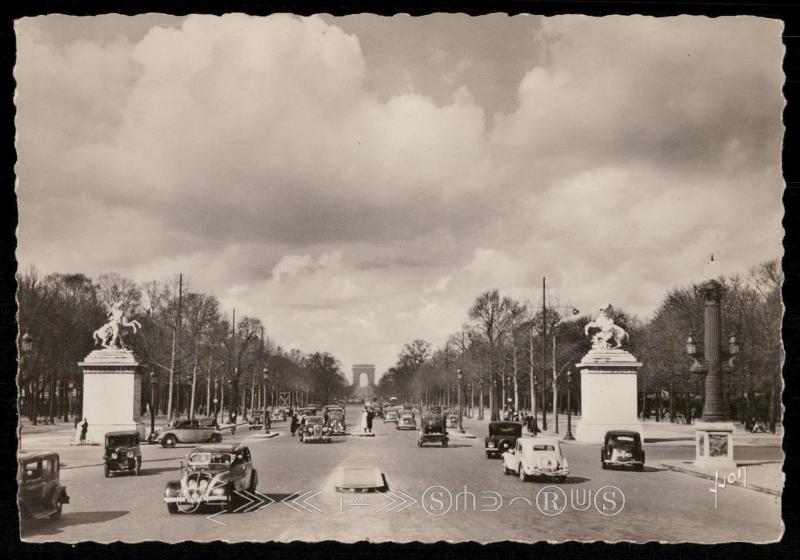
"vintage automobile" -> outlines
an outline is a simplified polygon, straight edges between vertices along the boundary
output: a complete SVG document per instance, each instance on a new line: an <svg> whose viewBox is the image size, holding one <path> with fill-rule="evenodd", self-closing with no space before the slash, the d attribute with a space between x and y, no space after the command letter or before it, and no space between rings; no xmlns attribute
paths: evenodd
<svg viewBox="0 0 800 560"><path fill-rule="evenodd" d="M305 418L305 423L299 427L298 432L301 443L311 443L315 442L328 443L332 441L331 437L332 433L331 427L326 424L323 417L319 416L310 416Z"/></svg>
<svg viewBox="0 0 800 560"><path fill-rule="evenodd" d="M344 410L331 408L327 411L328 419L327 423L330 428L332 435L346 435L346 426Z"/></svg>
<svg viewBox="0 0 800 560"><path fill-rule="evenodd" d="M458 424L458 416L457 414L450 412L452 413L448 413L446 420L448 429L449 428L456 428Z"/></svg>
<svg viewBox="0 0 800 560"><path fill-rule="evenodd" d="M306 417L313 416L317 415L317 409L314 407L307 406L303 407L298 407L297 412L298 417L305 415Z"/></svg>
<svg viewBox="0 0 800 560"><path fill-rule="evenodd" d="M373 407L374 418L383 418L384 416L384 410L383 406L379 405L377 405Z"/></svg>
<svg viewBox="0 0 800 560"><path fill-rule="evenodd" d="M430 413L435 414L442 414L443 412L442 407L438 405L432 405L434 406L430 406L429 411Z"/></svg>
<svg viewBox="0 0 800 560"><path fill-rule="evenodd" d="M396 429L401 430L416 430L417 426L415 416L413 412L409 411L401 411L399 414L398 425L397 423Z"/></svg>
<svg viewBox="0 0 800 560"><path fill-rule="evenodd" d="M262 411L253 411L251 415L249 426L249 430L255 430L263 428L264 420L264 416Z"/></svg>
<svg viewBox="0 0 800 560"><path fill-rule="evenodd" d="M601 460L602 468L605 469L611 466L618 466L633 467L638 471L644 471L645 455L642 445L640 434L634 431L613 430L615 431L609 431L605 434L603 447L601 449Z"/></svg>
<svg viewBox="0 0 800 560"><path fill-rule="evenodd" d="M17 455L18 468L17 473L19 511L22 517L39 519L48 518L55 520L61 517L63 504L69 503L70 499L65 488L60 482L60 459L57 453L45 451L21 452Z"/></svg>
<svg viewBox="0 0 800 560"><path fill-rule="evenodd" d="M522 436L522 424L516 422L500 421L496 421L489 424L489 434L485 439L485 452L488 459L500 455L507 450L513 448L518 438Z"/></svg>
<svg viewBox="0 0 800 560"><path fill-rule="evenodd" d="M423 417L418 434L418 446L421 447L427 443L440 443L442 447L447 447L449 439L447 433L446 422L443 415L435 414L428 414Z"/></svg>
<svg viewBox="0 0 800 560"><path fill-rule="evenodd" d="M502 468L504 474L517 474L523 483L534 477L541 477L556 480L560 482L565 481L569 472L567 459L562 455L559 439L550 437L521 437L516 440L514 447L502 453Z"/></svg>
<svg viewBox="0 0 800 560"><path fill-rule="evenodd" d="M277 408L273 408L270 412L270 417L272 421L285 421L287 418L287 413L285 409L279 407Z"/></svg>
<svg viewBox="0 0 800 560"><path fill-rule="evenodd" d="M213 505L222 506L228 509L234 509L239 500L236 492L256 490L258 482L257 472L253 466L249 447L239 444L214 444L199 446L190 451L186 459L180 462L181 480L170 481L165 485L164 498L169 514L188 513L198 510L202 505Z"/></svg>
<svg viewBox="0 0 800 560"><path fill-rule="evenodd" d="M155 443L159 443L164 447L173 447L179 443L220 443L222 440L222 435L214 425L201 426L197 420L188 420L177 422L159 431L155 438Z"/></svg>
<svg viewBox="0 0 800 560"><path fill-rule="evenodd" d="M138 476L141 471L142 457L139 442L139 433L135 430L118 431L108 432L105 435L105 444L103 460L104 464L104 476L107 478L112 474L119 472L131 472Z"/></svg>
<svg viewBox="0 0 800 560"><path fill-rule="evenodd" d="M393 407L389 407L391 408L385 409L383 419L384 423L395 422L399 422L399 414L397 409Z"/></svg>

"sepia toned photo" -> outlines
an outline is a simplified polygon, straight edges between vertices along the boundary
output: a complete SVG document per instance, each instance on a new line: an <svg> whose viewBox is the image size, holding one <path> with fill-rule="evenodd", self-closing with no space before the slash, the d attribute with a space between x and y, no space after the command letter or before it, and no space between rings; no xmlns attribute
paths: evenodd
<svg viewBox="0 0 800 560"><path fill-rule="evenodd" d="M38 16L15 20L18 357L17 494L20 538L27 542L475 542L604 541L681 543L776 542L783 536L783 267L783 22L763 17L464 15L150 15Z"/></svg>

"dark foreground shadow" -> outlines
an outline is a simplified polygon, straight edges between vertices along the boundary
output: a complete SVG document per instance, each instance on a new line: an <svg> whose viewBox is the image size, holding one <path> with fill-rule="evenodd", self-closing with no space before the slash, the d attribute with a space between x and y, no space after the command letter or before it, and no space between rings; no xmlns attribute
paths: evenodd
<svg viewBox="0 0 800 560"><path fill-rule="evenodd" d="M110 511L63 513L61 519L57 520L43 519L23 519L20 525L20 530L21 538L32 536L47 535L55 535L60 533L67 527L81 525L86 525L110 521L126 515L131 512L119 510L121 511Z"/></svg>

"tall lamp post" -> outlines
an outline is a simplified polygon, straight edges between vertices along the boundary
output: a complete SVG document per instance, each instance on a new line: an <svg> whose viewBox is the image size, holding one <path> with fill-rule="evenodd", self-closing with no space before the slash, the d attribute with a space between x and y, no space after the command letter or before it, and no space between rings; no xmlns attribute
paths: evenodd
<svg viewBox="0 0 800 560"><path fill-rule="evenodd" d="M21 361L25 362L26 373L28 373L28 359L33 349L34 339L27 330L26 331L21 338ZM21 451L22 423L20 415L20 418L18 428L18 451ZM31 401L33 407L37 406L35 399ZM28 399L31 399L32 395L28 395ZM34 417L36 412L34 407Z"/></svg>
<svg viewBox="0 0 800 560"><path fill-rule="evenodd" d="M150 389L150 414L151 418L150 435L149 439L152 444L155 432L154 426L155 406L155 393L156 377L155 372L151 371L149 379Z"/></svg>
<svg viewBox="0 0 800 560"><path fill-rule="evenodd" d="M722 374L732 371L735 366L735 359L740 349L735 335L728 339L728 351L724 352L722 346L720 306L724 287L714 278L704 283L701 288L704 300L704 339L703 350L699 349L693 335L689 335L686 341L686 352L694 360L688 371L693 373L705 375L705 391L702 421L695 424L696 432L696 464L709 467L736 467L733 458L733 424L727 421L724 407Z"/></svg>
<svg viewBox="0 0 800 560"><path fill-rule="evenodd" d="M575 439L572 433L571 428L571 403L572 383L572 379L571 370L567 370L567 432L565 436L564 435L564 440L568 441L572 441Z"/></svg>
<svg viewBox="0 0 800 560"><path fill-rule="evenodd" d="M264 394L263 403L263 419L264 433L266 434L270 433L269 426L269 420L267 414L267 392L269 377L269 370L266 366L262 371L262 378L264 387L263 390Z"/></svg>
<svg viewBox="0 0 800 560"><path fill-rule="evenodd" d="M460 367L457 371L458 389L458 404L459 408L458 421L458 429L459 433L464 433L462 422L463 409L462 400L463 378L463 373Z"/></svg>
<svg viewBox="0 0 800 560"><path fill-rule="evenodd" d="M484 383L483 378L480 378L478 383L479 385L479 404L478 419L483 421L484 417L484 402L483 395L484 397L483 385Z"/></svg>

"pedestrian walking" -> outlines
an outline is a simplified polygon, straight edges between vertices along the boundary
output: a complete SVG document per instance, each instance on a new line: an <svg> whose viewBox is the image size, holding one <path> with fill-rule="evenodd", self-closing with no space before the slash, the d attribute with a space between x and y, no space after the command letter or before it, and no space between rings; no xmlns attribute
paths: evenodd
<svg viewBox="0 0 800 560"><path fill-rule="evenodd" d="M88 421L85 417L81 425L80 437L80 441L81 445L86 443L86 439L89 423L88 425Z"/></svg>
<svg viewBox="0 0 800 560"><path fill-rule="evenodd" d="M232 426L231 429L231 435L234 435L236 430L237 417L238 415L236 411L234 411L231 415Z"/></svg>
<svg viewBox="0 0 800 560"><path fill-rule="evenodd" d="M361 427L363 432L367 434L367 419L368 415L366 406L364 408L361 415Z"/></svg>
<svg viewBox="0 0 800 560"><path fill-rule="evenodd" d="M372 433L372 426L374 415L372 409L368 409L367 412L366 422L367 426L367 431L368 433Z"/></svg>
<svg viewBox="0 0 800 560"><path fill-rule="evenodd" d="M293 411L291 411L291 418L290 427L291 435L294 436L296 431L298 427L298 419L296 413Z"/></svg>

